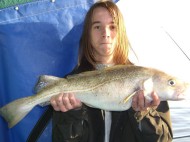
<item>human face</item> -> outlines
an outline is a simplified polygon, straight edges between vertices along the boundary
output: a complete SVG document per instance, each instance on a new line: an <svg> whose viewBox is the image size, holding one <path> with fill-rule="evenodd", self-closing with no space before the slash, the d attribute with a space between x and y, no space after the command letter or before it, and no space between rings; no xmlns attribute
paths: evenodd
<svg viewBox="0 0 190 142"><path fill-rule="evenodd" d="M92 17L92 25L90 33L91 38L91 42L96 62L100 63L107 64L113 63L113 57L114 51L116 44L116 26L114 22L112 17L106 8L100 7L96 8L95 7Z"/></svg>

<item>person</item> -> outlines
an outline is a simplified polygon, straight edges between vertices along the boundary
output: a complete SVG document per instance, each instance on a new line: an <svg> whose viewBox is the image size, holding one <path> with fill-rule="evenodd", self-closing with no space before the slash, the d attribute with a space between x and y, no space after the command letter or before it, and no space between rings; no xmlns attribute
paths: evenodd
<svg viewBox="0 0 190 142"><path fill-rule="evenodd" d="M52 140L55 142L168 142L172 141L172 132L169 109L168 103L165 101L160 102L159 98L154 91L151 95L153 100L149 103L144 97L144 90L139 90L133 98L132 101L132 106L129 110L118 112L120 111L111 112L89 107L76 98L74 93L62 93L52 97L50 101L53 108ZM85 18L83 31L80 42L79 59L78 65L71 74L74 74L86 71L90 71L120 64L133 65L133 63L128 59L129 44L122 15L119 9L115 3L111 1L107 1L100 1L91 6Z"/></svg>

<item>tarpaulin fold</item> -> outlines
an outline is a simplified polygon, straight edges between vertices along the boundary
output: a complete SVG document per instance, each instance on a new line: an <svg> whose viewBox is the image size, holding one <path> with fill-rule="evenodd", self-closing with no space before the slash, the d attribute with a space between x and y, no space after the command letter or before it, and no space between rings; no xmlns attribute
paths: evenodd
<svg viewBox="0 0 190 142"><path fill-rule="evenodd" d="M77 63L78 47L83 25L84 16L89 8L96 0L57 0L53 1L47 0L25 1L28 3L24 3L18 0L16 1L12 0L13 5L9 4L3 5L3 3L7 1L1 1L0 18L0 107L16 99L28 96L33 95L33 88L39 76L44 74L62 77L73 69ZM8 129L7 124L1 116L0 118L0 142L25 142L32 129L46 108L42 108L37 106L20 122L15 127ZM51 141L51 125L50 123L39 140L48 142Z"/></svg>

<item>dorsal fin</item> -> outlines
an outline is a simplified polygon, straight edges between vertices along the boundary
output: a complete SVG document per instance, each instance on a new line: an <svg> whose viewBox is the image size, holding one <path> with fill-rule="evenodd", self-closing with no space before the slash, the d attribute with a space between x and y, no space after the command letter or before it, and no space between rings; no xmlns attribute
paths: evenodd
<svg viewBox="0 0 190 142"><path fill-rule="evenodd" d="M34 88L34 92L37 93L43 89L43 88L53 84L54 83L61 79L61 78L53 76L47 75L41 75L38 80Z"/></svg>
<svg viewBox="0 0 190 142"><path fill-rule="evenodd" d="M78 74L69 75L65 78L71 79L69 78L75 78L83 76L93 76L93 75L101 73L102 72L96 70L94 71L88 71L82 72Z"/></svg>

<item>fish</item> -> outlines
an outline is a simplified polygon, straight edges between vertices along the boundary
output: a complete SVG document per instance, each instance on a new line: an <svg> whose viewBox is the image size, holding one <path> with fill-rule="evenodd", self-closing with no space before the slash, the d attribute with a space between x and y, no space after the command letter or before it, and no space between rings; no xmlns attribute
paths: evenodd
<svg viewBox="0 0 190 142"><path fill-rule="evenodd" d="M151 94L152 91L155 91L159 97L161 101L173 100L174 101L183 100L187 98L190 86L190 83L182 80L163 71L153 68L141 66L131 65L114 65L116 66L104 68L100 70L88 71L77 74L67 76L63 78L58 77L49 75L44 75L40 76L37 84L35 88L36 90L36 94L15 100L0 108L0 114L5 120L8 124L8 127L11 128L21 121L35 106L43 104L49 102L52 96L57 95L63 92L66 93L74 93L76 98L86 105L91 107L108 111L124 111L130 108L132 103L132 99L136 92L140 90L144 90L144 96L148 101L152 101Z"/></svg>

